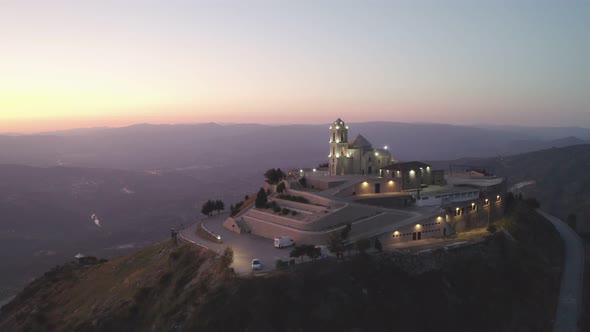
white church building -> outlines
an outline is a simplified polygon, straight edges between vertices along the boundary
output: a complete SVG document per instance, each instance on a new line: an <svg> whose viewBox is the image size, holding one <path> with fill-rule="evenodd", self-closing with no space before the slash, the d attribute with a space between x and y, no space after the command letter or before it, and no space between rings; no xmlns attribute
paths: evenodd
<svg viewBox="0 0 590 332"><path fill-rule="evenodd" d="M386 148L374 148L366 138L359 134L349 143L348 134L349 126L344 123L339 117L330 127L329 174L334 175L361 174L366 175L380 175L380 169L395 162L394 158Z"/></svg>

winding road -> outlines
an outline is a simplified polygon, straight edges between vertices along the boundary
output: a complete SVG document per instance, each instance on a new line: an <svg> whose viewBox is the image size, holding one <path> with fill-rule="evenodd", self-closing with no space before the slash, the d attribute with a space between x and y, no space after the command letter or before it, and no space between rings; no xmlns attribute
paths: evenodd
<svg viewBox="0 0 590 332"><path fill-rule="evenodd" d="M558 306L553 330L556 332L570 332L579 330L578 322L581 315L583 300L583 280L584 258L584 250L582 241L575 231L574 231L565 223L559 219L537 208L537 212L551 222L560 234L564 242L565 248L564 263L561 280Z"/></svg>

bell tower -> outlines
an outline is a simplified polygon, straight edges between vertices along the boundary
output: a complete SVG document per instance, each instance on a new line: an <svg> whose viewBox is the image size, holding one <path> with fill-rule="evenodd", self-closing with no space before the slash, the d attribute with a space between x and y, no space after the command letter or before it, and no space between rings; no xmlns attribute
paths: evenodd
<svg viewBox="0 0 590 332"><path fill-rule="evenodd" d="M330 175L339 175L347 173L346 161L349 156L348 147L348 126L339 118L330 125L330 140L329 163Z"/></svg>

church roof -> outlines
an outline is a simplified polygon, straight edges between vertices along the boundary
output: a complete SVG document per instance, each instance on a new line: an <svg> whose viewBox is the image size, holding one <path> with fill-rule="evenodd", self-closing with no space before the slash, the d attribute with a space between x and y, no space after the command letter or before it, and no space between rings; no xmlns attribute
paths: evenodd
<svg viewBox="0 0 590 332"><path fill-rule="evenodd" d="M349 145L349 148L372 148L372 144L364 137L360 134L358 134Z"/></svg>
<svg viewBox="0 0 590 332"><path fill-rule="evenodd" d="M338 118L334 123L334 125L339 125L343 126L345 125L344 121L341 120L341 118Z"/></svg>

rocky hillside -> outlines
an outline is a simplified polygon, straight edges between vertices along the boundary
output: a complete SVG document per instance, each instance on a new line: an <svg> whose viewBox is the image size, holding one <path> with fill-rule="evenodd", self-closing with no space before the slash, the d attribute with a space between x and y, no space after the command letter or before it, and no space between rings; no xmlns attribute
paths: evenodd
<svg viewBox="0 0 590 332"><path fill-rule="evenodd" d="M360 331L430 331L440 329L448 331L550 331L556 303L562 252L561 242L551 227L528 210L521 210L504 221L504 225L512 230L515 240L499 232L477 245L419 255L392 253L370 256L356 256L342 260L324 260L298 266L292 271L277 272L262 276L236 277L223 258L190 245L175 245L165 242L111 261L88 266L70 264L53 269L27 287L9 304L2 308L0 318L0 331L315 331L319 330Z"/></svg>

